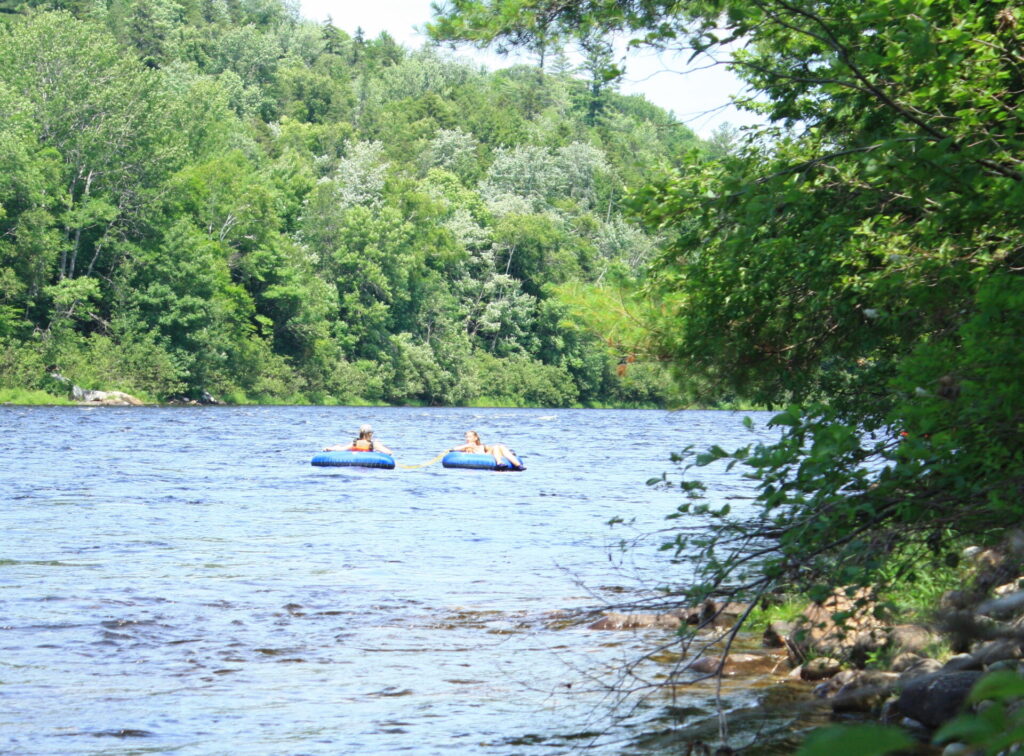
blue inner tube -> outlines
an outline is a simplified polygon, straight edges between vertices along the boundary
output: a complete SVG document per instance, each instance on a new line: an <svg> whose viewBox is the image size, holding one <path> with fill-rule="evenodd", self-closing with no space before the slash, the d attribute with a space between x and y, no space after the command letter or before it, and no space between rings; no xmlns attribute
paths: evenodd
<svg viewBox="0 0 1024 756"><path fill-rule="evenodd" d="M313 457L311 462L312 466L336 467L362 467L392 469L396 466L393 457L382 452L362 451L332 451L319 453Z"/></svg>
<svg viewBox="0 0 1024 756"><path fill-rule="evenodd" d="M518 471L524 468L513 467L504 461L501 465L496 464L493 456L489 454L458 452L453 451L446 454L442 459L442 465L446 468L455 468L485 470Z"/></svg>

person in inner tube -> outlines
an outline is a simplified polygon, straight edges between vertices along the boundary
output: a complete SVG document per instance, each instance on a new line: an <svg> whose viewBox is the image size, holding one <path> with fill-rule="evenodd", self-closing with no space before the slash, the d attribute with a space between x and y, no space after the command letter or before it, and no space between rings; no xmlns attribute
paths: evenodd
<svg viewBox="0 0 1024 756"><path fill-rule="evenodd" d="M449 450L454 451L482 454L491 454L494 458L497 466L507 466L519 470L525 469L524 465L508 447L503 444L484 445L478 433L472 430L467 430L464 435L466 443Z"/></svg>
<svg viewBox="0 0 1024 756"><path fill-rule="evenodd" d="M336 445L325 447L322 451L374 451L394 456L393 453L387 446L380 442L373 439L373 430L370 424L364 424L359 427L359 436L348 445Z"/></svg>

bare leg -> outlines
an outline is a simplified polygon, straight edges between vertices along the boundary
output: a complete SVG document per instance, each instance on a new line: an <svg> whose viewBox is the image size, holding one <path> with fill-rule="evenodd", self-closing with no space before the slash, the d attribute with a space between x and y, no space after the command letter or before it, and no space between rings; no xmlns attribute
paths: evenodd
<svg viewBox="0 0 1024 756"><path fill-rule="evenodd" d="M516 456L508 447L502 444L497 444L491 447L496 462L500 467L503 458L508 462L511 467L516 468L523 467L520 461Z"/></svg>

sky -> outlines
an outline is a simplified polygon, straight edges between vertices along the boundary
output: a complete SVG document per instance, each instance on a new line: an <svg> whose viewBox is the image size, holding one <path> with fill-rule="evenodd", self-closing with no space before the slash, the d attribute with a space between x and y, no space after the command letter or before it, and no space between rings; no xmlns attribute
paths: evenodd
<svg viewBox="0 0 1024 756"><path fill-rule="evenodd" d="M699 135L706 138L722 123L739 126L755 123L753 115L738 111L729 104L729 96L740 92L740 84L723 66L695 68L680 60L675 61L648 53L643 55L632 54L625 61L627 73L618 90L625 94L642 94L653 103L674 113L677 119L685 123ZM366 38L376 37L381 31L386 31L400 43L411 49L418 49L428 40L420 30L431 17L431 0L300 0L300 11L303 17L320 23L330 16L334 25L350 34L361 27ZM474 50L467 46L458 49L456 55L494 69L511 65L517 61L511 58Z"/></svg>

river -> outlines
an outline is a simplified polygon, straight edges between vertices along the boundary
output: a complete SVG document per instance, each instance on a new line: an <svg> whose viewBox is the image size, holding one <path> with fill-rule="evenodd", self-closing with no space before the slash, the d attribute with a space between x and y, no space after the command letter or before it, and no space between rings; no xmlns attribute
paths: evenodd
<svg viewBox="0 0 1024 756"><path fill-rule="evenodd" d="M613 719L598 674L605 667L637 656L661 635L588 630L574 612L638 598L665 581L680 582L687 576L658 552L656 535L623 552L618 542L662 527L681 494L644 484L672 468L668 454L689 444L733 447L767 435L765 413L753 413L755 432L743 428L743 413L604 410L295 407L95 408L0 407L0 754L323 754L374 753L555 754L588 747L601 754L629 751L633 726ZM523 474L447 470L438 465L395 471L311 467L308 461L324 445L351 440L361 422L370 422L401 464L425 463L471 428L516 450L528 468ZM739 472L707 471L714 496L742 508L752 493ZM609 527L613 516L634 524Z"/></svg>

